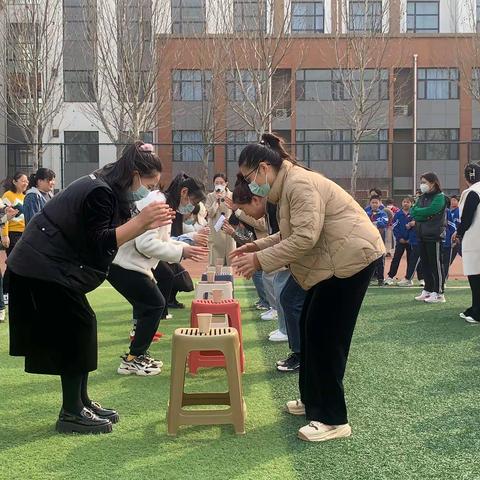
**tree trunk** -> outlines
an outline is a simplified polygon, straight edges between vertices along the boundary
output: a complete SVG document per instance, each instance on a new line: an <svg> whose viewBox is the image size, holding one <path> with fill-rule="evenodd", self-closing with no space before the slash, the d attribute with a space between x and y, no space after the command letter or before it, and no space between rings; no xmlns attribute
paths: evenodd
<svg viewBox="0 0 480 480"><path fill-rule="evenodd" d="M358 174L359 152L360 145L356 140L353 145L352 165L351 176L351 182L350 191L351 195L355 198L356 197L357 183Z"/></svg>

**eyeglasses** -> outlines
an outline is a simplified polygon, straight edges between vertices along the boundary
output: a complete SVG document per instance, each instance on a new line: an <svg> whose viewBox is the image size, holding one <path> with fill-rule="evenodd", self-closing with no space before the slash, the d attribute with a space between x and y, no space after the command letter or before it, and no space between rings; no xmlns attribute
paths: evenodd
<svg viewBox="0 0 480 480"><path fill-rule="evenodd" d="M251 183L251 179L250 181L249 177L258 170L260 165L258 165L253 169L246 175L243 176L243 178L247 183Z"/></svg>

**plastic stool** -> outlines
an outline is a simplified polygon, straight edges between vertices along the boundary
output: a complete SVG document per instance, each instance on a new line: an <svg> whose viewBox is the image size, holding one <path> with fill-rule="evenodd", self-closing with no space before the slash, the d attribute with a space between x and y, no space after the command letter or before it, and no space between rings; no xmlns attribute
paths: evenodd
<svg viewBox="0 0 480 480"><path fill-rule="evenodd" d="M245 372L245 359L243 349L242 335L241 314L240 304L238 300L230 299L232 300L226 300L216 303L211 300L193 300L191 308L191 328L198 328L197 314L202 313L210 313L213 315L227 315L229 326L237 330L240 344L240 358L241 372ZM195 351L190 354L188 364L190 373L195 375L200 367L225 367L225 357L219 352L214 353L210 352Z"/></svg>
<svg viewBox="0 0 480 480"><path fill-rule="evenodd" d="M195 288L195 299L205 299L206 296L207 299L211 298L213 290L217 289L222 290L224 299L233 299L233 290L232 283L228 282L215 282L211 283L207 282L198 282Z"/></svg>
<svg viewBox="0 0 480 480"><path fill-rule="evenodd" d="M172 341L170 399L167 411L168 435L176 435L180 425L196 425L233 424L236 434L245 434L246 405L243 399L239 357L240 351L240 344L237 331L233 328L211 329L209 334L200 334L197 328L180 328L175 330ZM224 393L184 393L186 359L192 350L221 350L226 358L226 369L228 380L229 391ZM191 405L229 405L228 409L202 410L186 410L182 407Z"/></svg>

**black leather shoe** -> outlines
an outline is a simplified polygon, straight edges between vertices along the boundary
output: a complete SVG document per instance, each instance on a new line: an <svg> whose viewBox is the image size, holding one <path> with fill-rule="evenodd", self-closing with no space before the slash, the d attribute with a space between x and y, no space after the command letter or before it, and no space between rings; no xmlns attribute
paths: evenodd
<svg viewBox="0 0 480 480"><path fill-rule="evenodd" d="M56 423L56 431L60 433L70 433L89 434L108 433L112 432L112 422L106 418L102 418L93 413L90 409L85 408L78 414L72 414L67 412L62 409L60 413L58 421Z"/></svg>
<svg viewBox="0 0 480 480"><path fill-rule="evenodd" d="M96 415L101 418L108 419L113 425L119 421L119 415L115 410L103 408L98 402L92 402L86 407L90 410Z"/></svg>

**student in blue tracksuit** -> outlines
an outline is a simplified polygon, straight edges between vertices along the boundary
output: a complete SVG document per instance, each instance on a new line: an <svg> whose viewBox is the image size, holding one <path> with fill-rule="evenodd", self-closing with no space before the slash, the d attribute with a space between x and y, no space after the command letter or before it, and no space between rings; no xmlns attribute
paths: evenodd
<svg viewBox="0 0 480 480"><path fill-rule="evenodd" d="M407 270L406 277L405 281L399 282L398 286L413 286L413 277L417 271L417 277L422 285L424 280L422 266L420 258L420 248L418 240L416 233L415 225L415 221L411 221L407 226L409 230L409 243L411 249L410 260L407 265Z"/></svg>
<svg viewBox="0 0 480 480"><path fill-rule="evenodd" d="M444 268L445 280L449 279L448 278L449 268L451 264L451 260L453 251L452 237L454 233L456 233L457 229L451 210L447 207L446 214L447 222L445 240L444 238L442 249L442 260Z"/></svg>
<svg viewBox="0 0 480 480"><path fill-rule="evenodd" d="M389 222L387 213L381 208L381 198L377 195L371 196L369 208L365 209L366 212L372 222L378 229L384 241L385 241L385 232ZM385 255L376 260L375 263L375 267L373 275L377 280L379 286L384 286L384 275Z"/></svg>
<svg viewBox="0 0 480 480"><path fill-rule="evenodd" d="M457 195L453 195L450 199L450 211L452 215L453 221L455 224L456 231L460 225L461 221L459 206L459 199ZM452 246L452 250L451 254L450 265L452 264L458 253L458 255L462 256L461 243L454 243Z"/></svg>
<svg viewBox="0 0 480 480"><path fill-rule="evenodd" d="M409 241L410 231L407 226L413 219L409 212L413 204L413 200L409 197L405 197L402 201L402 209L396 213L393 219L393 234L395 238L395 251L385 284L388 285L393 285L395 281L394 279L397 273L401 259L405 252L407 257L407 265L410 261L411 249Z"/></svg>

